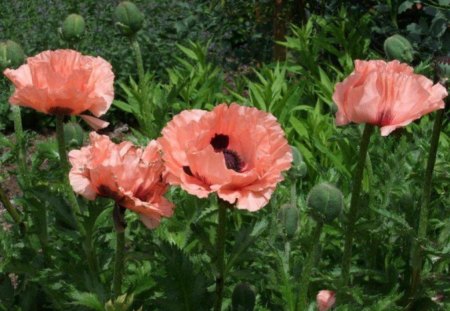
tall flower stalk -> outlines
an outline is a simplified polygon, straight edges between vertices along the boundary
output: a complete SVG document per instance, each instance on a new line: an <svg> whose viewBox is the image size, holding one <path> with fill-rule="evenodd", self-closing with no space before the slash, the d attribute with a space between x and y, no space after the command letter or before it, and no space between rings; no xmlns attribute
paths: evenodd
<svg viewBox="0 0 450 311"><path fill-rule="evenodd" d="M311 274L314 267L315 260L319 254L320 246L320 237L322 233L323 226L323 222L318 222L313 232L311 239L312 243L312 247L309 252L308 256L301 275L300 282L299 300L297 309L298 311L307 310L307 298L309 287Z"/></svg>
<svg viewBox="0 0 450 311"><path fill-rule="evenodd" d="M64 115L56 115L56 133L57 137L58 149L60 159L61 167L63 171L64 178L63 182L63 186L70 204L73 215L75 220L77 224L78 229L84 236L84 228L79 219L81 212L77 199L70 185L68 177L69 168L69 164L67 156L65 140L64 133Z"/></svg>
<svg viewBox="0 0 450 311"><path fill-rule="evenodd" d="M396 129L405 126L424 115L436 110L442 109L445 105L442 99L447 96L447 91L441 84L435 84L424 76L415 74L413 68L396 60L389 62L378 60L365 61L355 60L355 69L346 79L336 85L333 99L337 106L336 125L345 125L351 122L358 123L366 123L361 142L358 163L353 176L352 193L350 209L348 215L347 229L342 260L342 287L348 284L352 253L352 248L355 223L358 218L358 213L361 185L367 150L373 126L378 126L382 136L386 136Z"/></svg>
<svg viewBox="0 0 450 311"><path fill-rule="evenodd" d="M442 124L445 111L442 109L437 112L432 134L430 146L422 191L422 199L420 207L419 220L417 233L417 237L413 241L411 253L411 274L410 295L410 299L413 299L417 292L421 279L423 260L422 244L426 238L427 234L428 221L429 217L429 208L432 186L432 178L437 152L439 139L442 127Z"/></svg>
<svg viewBox="0 0 450 311"><path fill-rule="evenodd" d="M355 224L358 218L359 205L360 199L360 194L363 175L370 138L374 128L373 125L366 124L364 130L361 140L360 145L358 162L354 172L352 183L352 190L351 201L349 211L347 214L347 226L345 236L345 241L341 269L341 281L343 286L347 286L349 279L349 273L351 264L352 252L352 247L355 229Z"/></svg>
<svg viewBox="0 0 450 311"><path fill-rule="evenodd" d="M224 201L219 199L218 210L218 223L216 237L216 266L217 270L216 283L216 297L214 309L215 311L219 311L222 309L223 293L225 278L225 247L226 225L226 214L230 204Z"/></svg>
<svg viewBox="0 0 450 311"><path fill-rule="evenodd" d="M26 159L26 149L24 137L24 133L22 123L21 110L19 106L12 105L11 108L13 114L14 126L16 138L18 149L18 153L17 162L20 174L24 182L25 187L30 187L30 180L27 168Z"/></svg>
<svg viewBox="0 0 450 311"><path fill-rule="evenodd" d="M134 36L132 36L130 40L132 49L135 56L138 74L139 80L139 84L143 83L144 79L145 73L143 62L142 55L139 43L135 34Z"/></svg>
<svg viewBox="0 0 450 311"><path fill-rule="evenodd" d="M125 250L125 229L126 225L124 219L125 208L120 207L117 203L114 208L113 213L114 226L116 234L116 240L115 259L114 264L113 287L113 297L118 298L121 293L122 281L123 277Z"/></svg>

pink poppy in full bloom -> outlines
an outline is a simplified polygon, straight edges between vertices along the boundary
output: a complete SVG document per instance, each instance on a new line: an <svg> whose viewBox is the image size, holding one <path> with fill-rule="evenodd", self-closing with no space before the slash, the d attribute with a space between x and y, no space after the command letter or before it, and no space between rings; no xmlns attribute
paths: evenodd
<svg viewBox="0 0 450 311"><path fill-rule="evenodd" d="M381 127L381 135L386 136L397 128L405 126L424 115L436 110L444 108L445 104L443 100L447 95L446 89L440 84L435 84L426 77L414 73L413 68L396 60L389 62L378 60L365 61L355 60L355 71L342 82L336 85L333 100L337 104L336 125L344 125L351 122L372 124Z"/></svg>
<svg viewBox="0 0 450 311"><path fill-rule="evenodd" d="M335 295L335 291L325 290L321 290L317 295L316 300L317 306L319 311L326 311L333 307L336 301Z"/></svg>
<svg viewBox="0 0 450 311"><path fill-rule="evenodd" d="M225 104L221 104L209 112L201 110L190 110L184 111L174 117L162 131L162 136L159 140L163 151L163 158L166 164L167 180L171 185L179 185L190 194L203 198L214 192L222 199L232 204L236 203L236 208L257 211L267 204L278 182L283 180L282 172L291 168L292 152L282 129L274 116L254 108L241 106L234 103L229 106Z"/></svg>
<svg viewBox="0 0 450 311"><path fill-rule="evenodd" d="M160 147L157 141L152 141L144 148L137 148L131 142L114 143L106 136L90 132L90 145L79 150L72 150L69 154L69 159L72 166L69 175L70 183L75 192L90 200L94 200L97 196L113 198L120 207L129 209L139 214L144 224L151 229L159 225L161 217L170 217L173 213L173 204L162 196L166 191L167 185L163 178L164 165L161 158Z"/></svg>
<svg viewBox="0 0 450 311"><path fill-rule="evenodd" d="M96 117L103 115L109 109L114 97L114 90L113 86L114 78L111 65L101 57L85 56L75 50L57 50L53 51L46 51L27 59L27 63L14 70L6 69L3 74L15 84L15 91L8 101L12 104L28 107L47 114L78 115L88 110ZM86 122L95 128L105 127L107 123L91 116L82 115Z"/></svg>

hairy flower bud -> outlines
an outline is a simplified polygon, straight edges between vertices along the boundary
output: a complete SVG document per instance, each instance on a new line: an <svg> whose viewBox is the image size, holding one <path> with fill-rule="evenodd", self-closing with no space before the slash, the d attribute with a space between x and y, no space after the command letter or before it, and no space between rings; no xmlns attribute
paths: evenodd
<svg viewBox="0 0 450 311"><path fill-rule="evenodd" d="M114 17L116 21L116 24L125 35L130 36L134 35L138 31L142 28L144 19L143 13L138 9L134 3L128 1L124 1L119 4L116 8L114 12Z"/></svg>
<svg viewBox="0 0 450 311"><path fill-rule="evenodd" d="M69 122L64 125L64 134L65 142L72 147L78 147L83 145L84 137L84 132L80 125L78 123L74 122Z"/></svg>
<svg viewBox="0 0 450 311"><path fill-rule="evenodd" d="M251 285L247 283L240 283L235 286L232 295L232 310L253 310L255 306L256 298L255 292Z"/></svg>
<svg viewBox="0 0 450 311"><path fill-rule="evenodd" d="M414 57L414 51L412 46L410 42L404 37L400 35L396 34L385 40L384 45L384 50L386 55L389 60L393 60L396 59L402 62L411 63Z"/></svg>
<svg viewBox="0 0 450 311"><path fill-rule="evenodd" d="M291 239L296 234L298 227L299 212L297 207L290 204L284 204L279 211L278 216L279 221L281 222L283 226L286 233L287 238Z"/></svg>
<svg viewBox="0 0 450 311"><path fill-rule="evenodd" d="M25 55L23 50L21 46L17 43L11 40L7 40L0 43L0 67L1 71L7 68L15 68L19 66L23 63L25 59Z"/></svg>
<svg viewBox="0 0 450 311"><path fill-rule="evenodd" d="M293 164L291 168L287 173L290 178L294 180L297 178L300 178L305 176L307 172L307 167L305 163L303 162L303 158L301 154L297 148L293 146L291 146L293 157Z"/></svg>
<svg viewBox="0 0 450 311"><path fill-rule="evenodd" d="M334 186L328 183L322 183L313 187L309 193L307 199L307 205L311 212L312 217L319 222L330 222L334 220L341 212L343 208L343 196L340 190Z"/></svg>
<svg viewBox="0 0 450 311"><path fill-rule="evenodd" d="M71 15L67 16L63 23L61 30L61 35L64 40L68 42L75 42L80 40L84 33L85 29L85 22L83 17L77 14L69 14Z"/></svg>

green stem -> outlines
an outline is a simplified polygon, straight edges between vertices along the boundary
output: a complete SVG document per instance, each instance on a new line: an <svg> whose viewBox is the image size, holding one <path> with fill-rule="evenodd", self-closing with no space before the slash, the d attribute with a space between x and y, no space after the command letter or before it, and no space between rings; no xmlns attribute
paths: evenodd
<svg viewBox="0 0 450 311"><path fill-rule="evenodd" d="M138 41L137 40L136 36L133 36L131 39L131 44L136 60L137 69L138 73L139 82L140 84L143 83L145 74L142 56L140 46Z"/></svg>
<svg viewBox="0 0 450 311"><path fill-rule="evenodd" d="M24 181L26 187L30 187L30 179L28 173L26 162L26 152L22 122L21 113L20 107L15 105L11 105L12 112L13 114L14 126L16 137L18 148L18 153L17 162L20 174Z"/></svg>
<svg viewBox="0 0 450 311"><path fill-rule="evenodd" d="M216 241L217 253L217 262L216 291L216 298L214 310L217 311L221 311L222 307L223 294L225 273L225 262L224 258L225 250L226 221L226 214L229 204L223 200L219 199L218 212L218 221Z"/></svg>
<svg viewBox="0 0 450 311"><path fill-rule="evenodd" d="M342 288L348 285L349 278L349 273L351 264L352 252L353 237L355 229L355 224L358 218L358 213L362 181L367 152L372 132L373 132L374 126L366 123L360 144L359 159L353 176L352 187L352 193L350 206L348 214L348 218L342 262L341 274Z"/></svg>
<svg viewBox="0 0 450 311"><path fill-rule="evenodd" d="M56 130L58 146L58 150L60 158L60 161L64 176L64 180L63 182L65 191L66 191L75 221L76 221L78 229L83 236L85 234L84 229L78 218L81 213L79 205L75 195L70 185L68 177L69 168L69 164L66 152L66 148L64 134L64 115L56 115Z"/></svg>
<svg viewBox="0 0 450 311"><path fill-rule="evenodd" d="M297 207L297 199L296 188L296 184L295 180L292 180L290 191L291 198L290 196L291 204L292 207Z"/></svg>
<svg viewBox="0 0 450 311"><path fill-rule="evenodd" d="M318 222L314 230L312 238L312 247L309 253L309 255L303 269L302 275L300 280L299 301L297 308L298 311L302 311L307 310L307 298L310 280L311 273L314 267L315 260L318 256L319 251L320 247L320 237L322 232L323 226L323 222Z"/></svg>
<svg viewBox="0 0 450 311"><path fill-rule="evenodd" d="M116 231L116 239L115 262L114 266L113 289L113 294L115 298L119 297L121 293L122 281L123 278L124 260L125 234L125 231Z"/></svg>
<svg viewBox="0 0 450 311"><path fill-rule="evenodd" d="M421 281L421 277L423 258L421 245L426 238L427 234L428 219L429 213L429 205L432 187L432 178L436 157L444 113L444 109L440 109L437 113L433 129L427 164L422 191L422 200L420 208L418 231L417 232L417 239L413 240L411 255L411 274L410 297L412 300L417 292L418 287Z"/></svg>
<svg viewBox="0 0 450 311"><path fill-rule="evenodd" d="M20 226L19 227L22 233L25 233L26 230L25 225L20 214L19 213L11 203L7 197L4 191L0 185L0 201L7 211L11 216L16 224Z"/></svg>

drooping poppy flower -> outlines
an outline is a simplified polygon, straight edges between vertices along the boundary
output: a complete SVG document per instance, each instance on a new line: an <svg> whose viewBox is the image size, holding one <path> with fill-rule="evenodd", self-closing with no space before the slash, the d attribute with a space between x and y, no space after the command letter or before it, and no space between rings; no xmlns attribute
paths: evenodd
<svg viewBox="0 0 450 311"><path fill-rule="evenodd" d="M8 101L12 104L29 107L41 112L54 115L77 115L89 111L96 117L103 115L109 109L114 97L114 90L113 86L114 78L111 65L101 57L85 56L75 50L57 50L55 51L46 51L27 59L27 63L15 70L9 69L4 70L5 76L12 81L15 86L15 91ZM95 128L104 127L106 124L95 118L88 116L86 122Z"/></svg>
<svg viewBox="0 0 450 311"><path fill-rule="evenodd" d="M159 225L161 217L170 217L173 213L173 205L163 195L167 189L167 185L162 176L164 169L164 165L161 158L160 147L157 141L152 141L144 148L137 148L131 142L114 143L106 136L90 132L90 145L79 150L72 150L69 154L69 160L72 165L69 175L70 183L75 192L90 200L94 200L98 196L111 198L115 200L118 206L129 209L139 214L144 224L151 229Z"/></svg>
<svg viewBox="0 0 450 311"><path fill-rule="evenodd" d="M319 311L326 311L333 307L336 301L335 295L335 291L325 290L321 290L317 295L316 300L317 306Z"/></svg>
<svg viewBox="0 0 450 311"><path fill-rule="evenodd" d="M167 180L170 184L179 185L189 193L202 198L207 197L211 192L216 192L218 197L232 204L236 203L237 208L252 211L258 210L267 204L278 182L283 180L282 172L287 170L291 167L292 157L292 151L276 118L272 115L254 108L240 106L234 103L229 106L225 104L218 105L210 112L199 110L184 111L174 117L162 131L162 137L158 140L161 144L167 172Z"/></svg>
<svg viewBox="0 0 450 311"><path fill-rule="evenodd" d="M405 126L424 115L436 110L444 108L445 104L443 100L447 95L446 89L440 84L433 85L432 81L425 77L414 73L413 68L396 60L389 62L378 60L365 61L355 60L355 71L342 82L336 85L333 100L337 104L336 125L344 125L351 122L372 124L381 127L381 135L386 136L397 128Z"/></svg>

